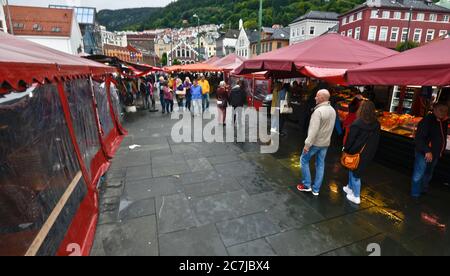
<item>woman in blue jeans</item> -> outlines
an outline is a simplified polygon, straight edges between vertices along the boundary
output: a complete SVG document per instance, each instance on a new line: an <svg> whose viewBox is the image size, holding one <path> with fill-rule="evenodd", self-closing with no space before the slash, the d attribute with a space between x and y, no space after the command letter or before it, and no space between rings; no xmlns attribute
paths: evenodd
<svg viewBox="0 0 450 276"><path fill-rule="evenodd" d="M347 195L349 201L359 205L361 202L360 198L361 190L361 177L366 168L372 161L376 154L378 148L381 132L381 127L376 115L376 109L374 103L370 101L363 101L357 113L357 119L350 127L348 137L344 146L344 152L352 155L360 153L360 162L357 169L353 171L349 171L349 179L348 186L344 187L344 191Z"/></svg>

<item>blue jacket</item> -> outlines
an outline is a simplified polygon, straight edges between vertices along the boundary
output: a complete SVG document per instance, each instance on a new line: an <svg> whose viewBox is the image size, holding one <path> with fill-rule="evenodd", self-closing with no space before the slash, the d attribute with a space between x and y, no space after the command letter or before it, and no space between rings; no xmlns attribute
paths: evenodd
<svg viewBox="0 0 450 276"><path fill-rule="evenodd" d="M191 88L192 100L198 100L202 99L202 87L199 85L195 86L194 84Z"/></svg>

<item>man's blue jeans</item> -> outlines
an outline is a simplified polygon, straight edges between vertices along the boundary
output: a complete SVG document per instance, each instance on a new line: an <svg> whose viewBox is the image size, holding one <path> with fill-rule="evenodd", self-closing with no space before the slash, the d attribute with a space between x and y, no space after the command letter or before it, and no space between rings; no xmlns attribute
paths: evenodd
<svg viewBox="0 0 450 276"><path fill-rule="evenodd" d="M203 94L202 97L202 104L203 112L204 112L209 109L210 105L210 98L209 94Z"/></svg>
<svg viewBox="0 0 450 276"><path fill-rule="evenodd" d="M312 185L313 192L319 193L321 188L324 176L325 166L325 159L328 151L328 147L320 147L312 146L307 154L303 153L300 159L300 163L302 172L302 179L303 185L307 188L311 188L312 183L311 176L310 165L310 161L313 157L317 155L316 160L316 175L313 187Z"/></svg>
<svg viewBox="0 0 450 276"><path fill-rule="evenodd" d="M348 188L350 188L352 190L355 197L359 198L361 193L361 179L356 177L354 173L351 171L349 171L349 181Z"/></svg>
<svg viewBox="0 0 450 276"><path fill-rule="evenodd" d="M412 183L412 188L411 195L414 197L420 197L422 192L427 192L429 187L429 183L431 182L433 176L434 170L438 162L438 158L434 158L431 163L426 162L424 154L416 152L415 157L415 162Z"/></svg>

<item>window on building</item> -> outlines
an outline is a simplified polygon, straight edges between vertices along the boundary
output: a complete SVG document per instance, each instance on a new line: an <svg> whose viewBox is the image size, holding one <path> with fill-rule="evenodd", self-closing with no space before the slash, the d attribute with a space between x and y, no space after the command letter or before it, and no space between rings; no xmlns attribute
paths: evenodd
<svg viewBox="0 0 450 276"><path fill-rule="evenodd" d="M349 18L348 22L349 20L349 24L350 23L354 22L354 15L350 15Z"/></svg>
<svg viewBox="0 0 450 276"><path fill-rule="evenodd" d="M411 16L411 13L409 12L405 12L405 17L404 18L405 20L409 20Z"/></svg>
<svg viewBox="0 0 450 276"><path fill-rule="evenodd" d="M52 27L52 30L50 31L57 33L61 32L61 28L59 27Z"/></svg>
<svg viewBox="0 0 450 276"><path fill-rule="evenodd" d="M382 19L389 19L390 17L390 11L383 11L382 17L384 18Z"/></svg>
<svg viewBox="0 0 450 276"><path fill-rule="evenodd" d="M379 18L379 10L372 10L371 13L371 18Z"/></svg>
<svg viewBox="0 0 450 276"><path fill-rule="evenodd" d="M346 32L344 31L342 32L341 33L342 36L346 36Z"/></svg>
<svg viewBox="0 0 450 276"><path fill-rule="evenodd" d="M450 19L450 16L448 15L444 15L443 18L443 22L447 22L448 23Z"/></svg>
<svg viewBox="0 0 450 276"><path fill-rule="evenodd" d="M402 32L401 42L405 42L408 38L409 32L408 28L404 28L403 27Z"/></svg>
<svg viewBox="0 0 450 276"><path fill-rule="evenodd" d="M438 21L437 20L437 15L435 14L430 14L429 17L429 21L434 22Z"/></svg>
<svg viewBox="0 0 450 276"><path fill-rule="evenodd" d="M354 38L358 40L360 40L361 32L361 28L359 27L358 26L355 30L355 36Z"/></svg>
<svg viewBox="0 0 450 276"><path fill-rule="evenodd" d="M388 34L389 28L387 27L381 27L380 30L379 41L387 41Z"/></svg>
<svg viewBox="0 0 450 276"><path fill-rule="evenodd" d="M419 21L424 21L425 17L425 14L423 13L418 13L417 16L416 20Z"/></svg>
<svg viewBox="0 0 450 276"><path fill-rule="evenodd" d="M295 29L292 29L291 37L293 37L294 39L295 35Z"/></svg>
<svg viewBox="0 0 450 276"><path fill-rule="evenodd" d="M301 30L301 35L304 36L305 34L305 27L302 27Z"/></svg>
<svg viewBox="0 0 450 276"><path fill-rule="evenodd" d="M400 20L402 15L402 13L400 12L395 12L394 15L394 19Z"/></svg>
<svg viewBox="0 0 450 276"><path fill-rule="evenodd" d="M273 44L271 41L269 44L269 51L271 52L273 49Z"/></svg>
<svg viewBox="0 0 450 276"><path fill-rule="evenodd" d="M23 29L24 28L24 24L22 23L14 23L13 25L14 29Z"/></svg>
<svg viewBox="0 0 450 276"><path fill-rule="evenodd" d="M349 37L353 37L353 29L349 29L347 32L347 36Z"/></svg>
<svg viewBox="0 0 450 276"><path fill-rule="evenodd" d="M413 41L419 43L420 43L422 34L422 29L415 29Z"/></svg>
<svg viewBox="0 0 450 276"><path fill-rule="evenodd" d="M345 25L347 24L347 17L344 17L342 21L342 24Z"/></svg>
<svg viewBox="0 0 450 276"><path fill-rule="evenodd" d="M440 30L439 35L439 37L441 37L447 34L449 32L446 30Z"/></svg>
<svg viewBox="0 0 450 276"><path fill-rule="evenodd" d="M33 31L42 31L42 26L39 24L34 24L33 27Z"/></svg>
<svg viewBox="0 0 450 276"><path fill-rule="evenodd" d="M434 39L435 31L436 30L427 30L426 41L427 42L432 41Z"/></svg>
<svg viewBox="0 0 450 276"><path fill-rule="evenodd" d="M4 30L3 29L3 21L0 20L0 29Z"/></svg>
<svg viewBox="0 0 450 276"><path fill-rule="evenodd" d="M181 51L179 50L177 50L177 57L181 57Z"/></svg>
<svg viewBox="0 0 450 276"><path fill-rule="evenodd" d="M357 20L362 20L363 14L364 13L361 12L357 13Z"/></svg>
<svg viewBox="0 0 450 276"><path fill-rule="evenodd" d="M398 40L399 31L399 27L393 27L391 30L391 34L390 41L395 42L399 41Z"/></svg>
<svg viewBox="0 0 450 276"><path fill-rule="evenodd" d="M190 56L190 50L186 51L186 57L189 58Z"/></svg>
<svg viewBox="0 0 450 276"><path fill-rule="evenodd" d="M281 42L277 42L277 49L283 48L282 47L282 43Z"/></svg>
<svg viewBox="0 0 450 276"><path fill-rule="evenodd" d="M315 35L315 28L316 27L312 26L310 28L309 34L311 35Z"/></svg>
<svg viewBox="0 0 450 276"><path fill-rule="evenodd" d="M371 26L370 28L369 26L369 30L368 39L370 41L376 41L377 27L375 26Z"/></svg>

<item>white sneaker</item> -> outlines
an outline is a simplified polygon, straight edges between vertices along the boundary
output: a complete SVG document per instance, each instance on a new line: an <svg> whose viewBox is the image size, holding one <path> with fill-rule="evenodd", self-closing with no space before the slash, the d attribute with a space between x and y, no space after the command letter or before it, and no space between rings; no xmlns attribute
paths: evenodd
<svg viewBox="0 0 450 276"><path fill-rule="evenodd" d="M312 190L312 194L315 196L319 196L319 193L313 192Z"/></svg>
<svg viewBox="0 0 450 276"><path fill-rule="evenodd" d="M353 203L357 205L360 205L361 204L361 200L360 197L356 197L352 194L348 194L347 197L348 200Z"/></svg>
<svg viewBox="0 0 450 276"><path fill-rule="evenodd" d="M344 185L343 190L347 195L349 194L353 195L353 191L347 186L345 186Z"/></svg>

